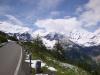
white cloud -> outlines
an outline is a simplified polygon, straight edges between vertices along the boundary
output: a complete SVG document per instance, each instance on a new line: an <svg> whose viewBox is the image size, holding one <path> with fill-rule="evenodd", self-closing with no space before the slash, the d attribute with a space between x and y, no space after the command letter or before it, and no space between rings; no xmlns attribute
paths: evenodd
<svg viewBox="0 0 100 75"><path fill-rule="evenodd" d="M66 17L65 15L64 19L49 19L37 20L35 24L39 27L41 28L45 28L48 33L48 31L53 32L65 32L63 33L71 31L75 29L81 29L85 30L81 27L85 27L86 29L86 27L91 29L92 26L95 26L93 27L97 26L100 21L100 1L98 0L89 0L89 2L82 7L80 7L76 10L79 12L81 12L81 14L77 14L80 16L78 17L72 17L68 16ZM55 11L50 13L52 14L50 15L55 15L53 16L58 15L59 15L59 12Z"/></svg>
<svg viewBox="0 0 100 75"><path fill-rule="evenodd" d="M15 33L19 33L29 32L33 31L29 28L24 26L24 24L19 20L15 17L11 15L5 15L8 19L4 21L1 21L0 24L0 30L6 32Z"/></svg>
<svg viewBox="0 0 100 75"><path fill-rule="evenodd" d="M75 18L69 18L67 19L50 19L40 20L36 21L35 25L36 25L41 28L46 28L44 29L48 32L59 32L66 33L74 29L82 28L80 27L81 23Z"/></svg>
<svg viewBox="0 0 100 75"><path fill-rule="evenodd" d="M30 32L32 30L30 28L17 25L13 25L13 24L6 22L0 22L0 31L8 32L13 33L17 33Z"/></svg>
<svg viewBox="0 0 100 75"><path fill-rule="evenodd" d="M47 32L46 31L42 29L37 29L39 30L34 31L32 36L35 37L37 37L37 35L42 36L46 35Z"/></svg>
<svg viewBox="0 0 100 75"><path fill-rule="evenodd" d="M87 10L83 12L80 16L80 21L81 21L86 24L84 25L87 27L88 27L97 25L100 21L100 0L89 0L89 1L83 8L83 9ZM81 10L82 10L82 9L81 8Z"/></svg>
<svg viewBox="0 0 100 75"><path fill-rule="evenodd" d="M17 33L30 32L32 30L30 28L17 25L13 25L13 24L6 22L0 22L0 31L8 32L13 33Z"/></svg>
<svg viewBox="0 0 100 75"><path fill-rule="evenodd" d="M8 17L8 22L13 23L16 25L23 25L23 23L15 17L11 15L6 15L4 16Z"/></svg>

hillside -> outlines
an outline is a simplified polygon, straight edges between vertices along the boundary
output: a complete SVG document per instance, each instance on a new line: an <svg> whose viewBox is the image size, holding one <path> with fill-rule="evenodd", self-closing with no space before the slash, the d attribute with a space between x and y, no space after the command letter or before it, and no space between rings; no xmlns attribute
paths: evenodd
<svg viewBox="0 0 100 75"><path fill-rule="evenodd" d="M0 43L3 43L8 41L6 37L8 35L6 34L5 33L0 31Z"/></svg>
<svg viewBox="0 0 100 75"><path fill-rule="evenodd" d="M100 62L100 45L93 45L91 42L90 46L87 46L79 44L78 43L71 40L70 39L69 37L64 37L65 35L64 36L63 34L63 38L61 34L57 34L58 33L54 34L50 34L45 37L45 38L47 41L42 40L46 43L44 43L47 47L47 48L52 50L54 47L53 47L57 41L58 40L59 40L62 47L64 51L63 56L64 54L65 59L68 63L73 64L82 68L90 72L94 75L100 75L99 69L100 65L99 66ZM75 36L79 36L78 35L74 35L74 37L75 39ZM52 42L55 41L55 43ZM77 39L78 40L81 38ZM86 39L88 38L83 38ZM59 36L61 37L58 37Z"/></svg>
<svg viewBox="0 0 100 75"><path fill-rule="evenodd" d="M90 73L86 71L81 68L67 63L67 61L60 58L57 58L60 56L55 56L57 53L54 51L48 50L42 42L43 41L38 39L40 38L33 40L33 42L26 42L22 43L24 48L27 50L27 51L32 53L32 58L33 62L35 60L40 60L45 64L42 68L42 72L43 74L47 74L52 75L53 72L54 74L55 75L90 75ZM53 71L50 69L48 68L52 67L55 71ZM35 69L34 68L32 72L33 74L34 75L34 73Z"/></svg>
<svg viewBox="0 0 100 75"><path fill-rule="evenodd" d="M0 31L0 43L8 42L10 40L14 41L18 41L16 37L17 36L9 36L7 33Z"/></svg>

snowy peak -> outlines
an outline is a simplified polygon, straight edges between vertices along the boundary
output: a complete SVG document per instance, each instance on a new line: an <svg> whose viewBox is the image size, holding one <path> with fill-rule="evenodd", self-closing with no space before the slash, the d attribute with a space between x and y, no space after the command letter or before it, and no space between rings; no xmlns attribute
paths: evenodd
<svg viewBox="0 0 100 75"><path fill-rule="evenodd" d="M27 32L23 33L8 33L8 35L12 36L16 36L18 40L25 41L30 41L34 38L32 38L31 34L30 34Z"/></svg>
<svg viewBox="0 0 100 75"><path fill-rule="evenodd" d="M17 37L18 39L26 41L31 41L32 40L32 36L28 33L21 33L23 34L18 34Z"/></svg>
<svg viewBox="0 0 100 75"><path fill-rule="evenodd" d="M50 46L53 45L54 45L55 42L59 39L61 39L63 42L63 39L66 44L66 39L68 42L68 40L72 42L81 46L89 47L90 46L95 46L100 45L100 30L97 31L93 33L83 30L74 30L66 34L57 33L55 32L51 32L45 35L46 36L41 36L43 37L43 41L45 41L46 45L49 45L47 46L51 45Z"/></svg>
<svg viewBox="0 0 100 75"><path fill-rule="evenodd" d="M55 33L51 32L53 33L50 33L43 37L45 38L46 38L46 39L51 41L60 39L64 38L64 35L63 34Z"/></svg>
<svg viewBox="0 0 100 75"><path fill-rule="evenodd" d="M93 45L92 41L93 42L91 38L95 35L94 34L83 30L79 31L74 31L70 32L68 36L70 40L80 45L88 46L92 46Z"/></svg>
<svg viewBox="0 0 100 75"><path fill-rule="evenodd" d="M54 45L58 39L63 39L65 37L63 36L65 35L61 34L55 32L51 32L46 35L42 37L44 38L42 38L44 44L45 44L47 48L52 49Z"/></svg>
<svg viewBox="0 0 100 75"><path fill-rule="evenodd" d="M58 33L54 32L55 33L52 32L51 34L51 32L42 38L43 42L46 46L47 48L52 49L55 44L57 41L58 40L60 40L61 43L64 47L66 45L70 47L75 44L67 37L63 34L62 33Z"/></svg>

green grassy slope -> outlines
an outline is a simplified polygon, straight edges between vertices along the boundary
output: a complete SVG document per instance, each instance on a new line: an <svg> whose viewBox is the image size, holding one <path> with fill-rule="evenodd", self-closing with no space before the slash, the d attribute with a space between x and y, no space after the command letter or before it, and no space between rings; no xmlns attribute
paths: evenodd
<svg viewBox="0 0 100 75"><path fill-rule="evenodd" d="M54 72L55 74L56 75L90 75L87 71L83 70L83 69L73 65L67 64L66 61L61 61L57 59L59 58L54 57L54 53L52 53L52 51L47 50L44 45L39 44L41 45L36 44L36 42L34 43L27 42L28 43L23 43L23 45L27 50L28 51L32 52L32 59L34 60L39 59L43 61L45 64L46 62L46 66L45 65L42 69L43 73L45 73L49 74L53 72L51 71L47 68L47 66L53 67L58 71ZM33 71L33 75L36 74L34 72L34 68Z"/></svg>

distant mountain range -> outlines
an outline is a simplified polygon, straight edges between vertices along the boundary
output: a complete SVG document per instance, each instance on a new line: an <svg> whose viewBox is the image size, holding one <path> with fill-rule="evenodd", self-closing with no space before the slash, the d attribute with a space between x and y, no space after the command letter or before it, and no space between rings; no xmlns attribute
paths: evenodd
<svg viewBox="0 0 100 75"><path fill-rule="evenodd" d="M96 46L100 45L100 29L97 30L97 31L93 33L83 30L74 30L67 33L63 33L53 32L49 32L46 34L41 36L42 39L44 44L49 48L53 48L54 45L58 39L63 41L64 39L65 42L69 40L70 41L80 46L88 47L95 46ZM33 34L32 34L28 32L22 32L24 33L20 32L22 33L6 33L9 34L11 36L16 36L18 40L29 41L33 40L34 36L36 36L36 33L35 35L33 31Z"/></svg>
<svg viewBox="0 0 100 75"><path fill-rule="evenodd" d="M64 34L53 32L48 33L47 35L43 36L44 39L48 41L49 40L52 44L52 41L60 39L59 40L67 39L81 46L89 47L92 46L96 46L100 45L100 30L94 33L90 33L85 31L83 31L74 30L68 33L69 34ZM48 43L48 42L47 41L47 43Z"/></svg>
<svg viewBox="0 0 100 75"><path fill-rule="evenodd" d="M15 36L18 40L23 41L29 41L33 40L32 35L31 37L31 33L30 35L27 31L26 33L6 33L10 36Z"/></svg>
<svg viewBox="0 0 100 75"><path fill-rule="evenodd" d="M54 32L49 32L49 33L42 36L41 37L43 41L43 42L46 46L47 48L52 49L57 40L61 40L62 45L65 50L69 51L73 50L77 52L77 50L81 50L78 52L82 52L82 53L87 55L91 57L92 57L92 59L96 61L100 61L100 30L96 31L95 33L91 33L84 31L72 30L74 31L69 32L71 33L66 34ZM17 39L23 41L32 41L34 37L31 37L34 35L27 32L25 33L6 33L10 36L16 36ZM74 55L73 53L72 55Z"/></svg>

